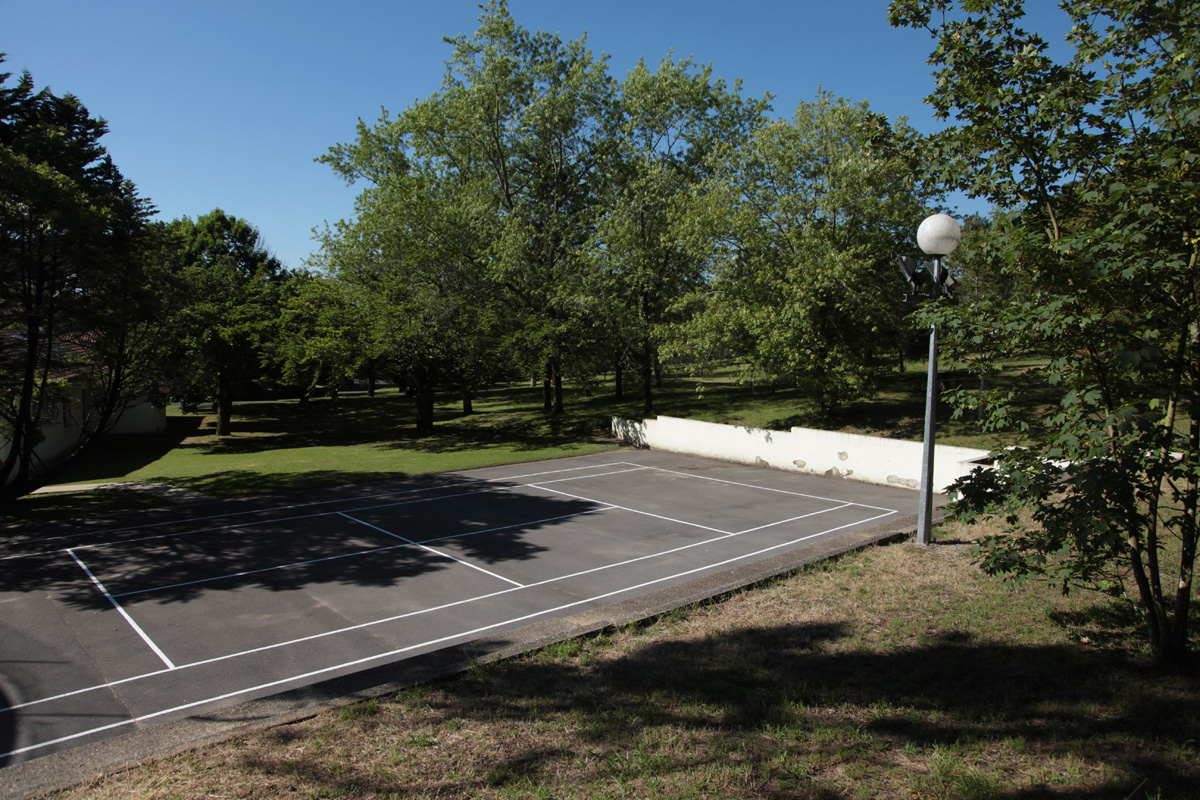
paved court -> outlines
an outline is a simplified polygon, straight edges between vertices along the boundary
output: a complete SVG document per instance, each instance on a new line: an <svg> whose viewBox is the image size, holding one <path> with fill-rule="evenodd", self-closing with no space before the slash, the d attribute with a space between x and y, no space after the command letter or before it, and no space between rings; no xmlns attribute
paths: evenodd
<svg viewBox="0 0 1200 800"><path fill-rule="evenodd" d="M826 539L907 517L916 505L916 493L646 451L625 452L439 475L282 500L236 501L134 515L100 529L62 529L0 543L0 764L14 764L179 719L214 714L217 710L571 615L707 578Z"/></svg>

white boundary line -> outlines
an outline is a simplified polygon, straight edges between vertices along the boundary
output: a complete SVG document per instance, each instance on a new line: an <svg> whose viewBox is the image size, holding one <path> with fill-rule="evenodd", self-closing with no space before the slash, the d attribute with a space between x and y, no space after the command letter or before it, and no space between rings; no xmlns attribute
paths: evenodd
<svg viewBox="0 0 1200 800"><path fill-rule="evenodd" d="M454 494L357 507L347 510L352 513L489 492L507 490L520 486L538 487L547 483L568 481L619 474L631 471L649 470L758 490L837 503L846 503L874 510L890 510L872 505L682 472L661 467L625 461L619 461L585 466L543 471L489 479L467 479L465 483L502 483L543 476L624 466L630 468L606 473L583 475L551 481L533 482L473 490ZM203 521L242 515L251 516L314 506L344 503L456 488L460 484L437 484L359 497L324 500L253 510L236 511L184 520L168 520L144 525L93 531L29 540L20 544L43 542L109 533L140 530L172 524ZM304 519L339 513L331 511L262 520L250 520L207 528L187 530L150 536L79 545L72 549L96 549L180 536ZM63 551L56 549L0 556L0 561L51 555ZM671 519L687 526L696 524ZM701 528L715 531L718 529L697 525ZM0 543L0 547L13 546Z"/></svg>
<svg viewBox="0 0 1200 800"><path fill-rule="evenodd" d="M718 562L580 600L462 632L312 671L143 715L20 748L0 754L1 759L48 747L94 734L144 722L204 705L266 690L380 660L393 657L425 647L445 644L455 640L471 637L499 628L527 621L539 617L607 599L623 593L635 592L663 582L676 580L701 572L717 569L749 558L753 558L852 526L863 525L898 512L889 510L889 513L850 523ZM138 679L132 678L70 693L71 695L108 687ZM0 710L7 711L58 698L48 698ZM159 672L139 677L143 678L163 673ZM514 589L502 592L518 591Z"/></svg>
<svg viewBox="0 0 1200 800"><path fill-rule="evenodd" d="M803 493L716 478L704 475L696 475L660 467L647 467L655 470L681 476L765 491L837 503L844 503L874 510L891 511L891 509L846 500Z"/></svg>
<svg viewBox="0 0 1200 800"><path fill-rule="evenodd" d="M334 515L344 513L340 511L328 511L287 517L239 522L205 528L186 530L128 539L121 539L93 544L83 544L75 546L74 550L110 548L162 539L189 536L238 528L244 528ZM537 488L543 484L537 483L526 483L513 486L492 487L456 493L416 499L407 499L392 503L386 503L349 509L349 513L356 513L412 504L429 502L487 493L510 491L514 488L524 487ZM0 561L53 555L64 551L56 549L1 557ZM620 470L595 476L590 475L559 479L548 483L578 480L588 477L600 477L644 469L655 469L638 465L631 465L634 469ZM581 471L584 467L558 471L538 473L518 477L535 477L539 475L570 471ZM137 530L143 527L154 527L150 525L116 530ZM196 521L232 515L197 518ZM430 489L413 489L411 493L432 490ZM485 482L498 482L505 479L489 479ZM605 505L611 505L600 501L592 501ZM599 467L613 466L610 464L604 464ZM339 501L320 501L323 503ZM445 486L433 488L451 488ZM618 462L624 464L629 462Z"/></svg>
<svg viewBox="0 0 1200 800"><path fill-rule="evenodd" d="M848 503L837 506L833 506L816 512L812 512L805 514L739 531L731 535L738 536L763 530L792 522L822 513L826 513L847 508L858 504Z"/></svg>
<svg viewBox="0 0 1200 800"><path fill-rule="evenodd" d="M84 572L94 585L104 596L151 650L157 655L171 671L177 667L133 619L109 592L77 555L69 548L66 551Z"/></svg>
<svg viewBox="0 0 1200 800"><path fill-rule="evenodd" d="M896 510L859 503L726 480L691 474L653 466L641 465L631 462L610 462L601 464L491 479L481 479L472 482L491 483L511 481L526 477L559 474L566 472L592 470L615 466L626 465L632 469L542 482L549 483L583 479L589 477L601 477L633 471L647 469L738 486L827 501L841 504L808 514L771 523L735 533L731 533L704 526L673 519L570 494L547 488L538 483L516 484L510 487L498 487L498 490L527 486L566 496L573 497L606 506L580 513L591 513L602 510L624 510L632 513L657 517L663 520L720 533L721 538L707 540L635 558L537 582L524 586L513 581L507 581L514 584L511 588L430 608L312 635L200 661L178 667L161 651L95 577L74 552L74 548L69 548L64 551L48 551L40 555L47 555L57 552L68 552L75 561L110 602L169 668L85 688L0 709L0 712L15 710L153 677L181 669L201 666L352 631L399 620L408 617L434 612L455 606L477 602L524 589L537 587L592 573L624 566L637 562L724 540L728 538L796 521L808 517L854 506L886 512L871 517L838 526L753 552L739 555L713 564L708 564L670 576L661 577L635 586L622 588L604 594L543 610L476 629L432 640L335 666L236 691L223 695L152 713L128 720L87 730L49 741L32 745L6 753L0 753L0 758L40 749L96 733L156 718L168 714L274 687L285 683L302 680L336 670L349 668L380 659L478 634L502 626L514 624L538 617L559 612L579 605L606 599L619 594L634 591L667 581L674 580L704 571L716 569L740 561L757 557L769 552L793 545L849 527L863 526L882 518L900 513ZM391 492L360 498L347 498L281 507L273 509L263 509L217 515L196 520L235 516L241 514L250 515L301 507L408 494L450 488L443 484L429 487L418 487L400 492ZM281 519L254 521L166 535L170 536L206 532L244 525L254 525L337 514L365 525L407 543L396 547L412 545L423 547L422 543L414 542L353 518L343 512L330 511ZM436 499L446 499L490 490L474 492L373 506L354 510L362 511ZM503 529L499 528L471 532L464 534L454 534L428 541L459 537ZM114 531L133 530L164 525L170 521L131 528L113 529ZM425 549L473 568L478 568L430 548ZM114 541L113 545L126 544L151 538L163 538L156 536L136 540ZM100 547L105 545L84 545L79 549ZM27 557L32 554L23 554L0 559ZM105 531L75 534L79 536L105 532ZM363 554L377 551L360 551ZM66 536L53 538L72 538ZM503 527L520 527L516 525ZM521 523L526 525L535 523ZM505 580L500 576L493 576Z"/></svg>
<svg viewBox="0 0 1200 800"><path fill-rule="evenodd" d="M725 536L733 536L731 532L683 520L676 519L615 504L610 504L613 508L666 521L677 524L701 529L721 534ZM543 484L534 484L535 488L540 488L545 491L571 498L596 503L605 502L555 489L546 488Z"/></svg>

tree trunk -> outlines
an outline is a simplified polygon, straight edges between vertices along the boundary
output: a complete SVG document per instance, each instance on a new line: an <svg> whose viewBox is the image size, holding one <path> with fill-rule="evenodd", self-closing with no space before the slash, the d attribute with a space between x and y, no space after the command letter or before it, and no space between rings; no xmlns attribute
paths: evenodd
<svg viewBox="0 0 1200 800"><path fill-rule="evenodd" d="M464 383L461 387L462 409L463 415L469 415L473 414L473 399L471 391L468 385Z"/></svg>
<svg viewBox="0 0 1200 800"><path fill-rule="evenodd" d="M423 388L419 388L414 397L417 411L417 432L422 435L431 435L435 432L433 415L434 405L434 395L432 391L428 391Z"/></svg>
<svg viewBox="0 0 1200 800"><path fill-rule="evenodd" d="M623 400L623 366L621 358L618 356L615 366L614 379L615 383L614 394L614 398L617 402Z"/></svg>
<svg viewBox="0 0 1200 800"><path fill-rule="evenodd" d="M553 376L554 414L562 414L564 410L563 390L562 383L561 366L557 358L552 360L553 368Z"/></svg>
<svg viewBox="0 0 1200 800"><path fill-rule="evenodd" d="M1183 494L1183 519L1180 529L1181 547L1179 577L1173 610L1174 626L1166 646L1165 657L1172 662L1183 663L1187 657L1188 630L1198 535L1198 517L1200 513L1200 484L1194 472L1188 478ZM1200 452L1200 418L1196 417L1195 402L1200 395L1200 364L1193 371L1190 403L1192 418L1189 425L1188 449L1192 454ZM1193 325L1193 338L1197 329Z"/></svg>
<svg viewBox="0 0 1200 800"><path fill-rule="evenodd" d="M543 380L543 409L546 414L551 413L553 409L552 376L552 361L548 359L545 365L545 372Z"/></svg>
<svg viewBox="0 0 1200 800"><path fill-rule="evenodd" d="M654 364L655 360L650 346L647 346L642 361L641 372L642 370L643 415L647 418L653 414L653 380Z"/></svg>
<svg viewBox="0 0 1200 800"><path fill-rule="evenodd" d="M417 412L417 433L423 435L432 435L434 431L434 410L435 398L434 381L432 371L423 368L414 370L411 377L414 387L413 396Z"/></svg>
<svg viewBox="0 0 1200 800"><path fill-rule="evenodd" d="M217 418L216 436L222 436L231 435L232 393L232 387L226 379L222 376L219 380L217 396L215 402Z"/></svg>

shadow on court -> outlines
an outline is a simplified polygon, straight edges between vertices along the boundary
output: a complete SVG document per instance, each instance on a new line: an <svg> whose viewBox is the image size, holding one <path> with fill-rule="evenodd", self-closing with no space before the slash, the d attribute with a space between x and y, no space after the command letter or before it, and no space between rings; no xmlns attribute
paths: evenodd
<svg viewBox="0 0 1200 800"><path fill-rule="evenodd" d="M533 559L548 548L524 541L529 534L604 506L587 501L511 491L520 487L442 476L435 491L342 501L322 506L242 513L236 517L184 520L172 524L115 530L65 543L37 555L0 561L0 584L6 592L52 592L56 599L81 609L104 609L111 606L83 570L85 566L119 602L131 598L164 604L189 601L204 594L251 587L283 592L320 584L392 588L420 575L445 571L456 562L429 549L453 539L455 555L490 565ZM211 513L211 507L200 507L196 514Z"/></svg>

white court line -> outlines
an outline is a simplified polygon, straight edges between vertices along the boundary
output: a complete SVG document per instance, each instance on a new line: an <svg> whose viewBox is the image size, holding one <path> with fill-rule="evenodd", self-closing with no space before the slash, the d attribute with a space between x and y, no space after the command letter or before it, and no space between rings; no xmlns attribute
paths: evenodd
<svg viewBox="0 0 1200 800"><path fill-rule="evenodd" d="M385 497L450 488L460 484L445 483L437 485L390 491L359 497L350 497L291 504L260 509L251 509L227 512L200 517L167 520L141 525L97 530L15 541L0 542L0 548L128 531L132 531L174 524L204 521L242 515L247 516L336 503L351 503ZM604 468L617 465L640 466L631 462L619 461L493 478L465 478L462 483L498 483L545 475ZM44 555L61 552L57 547L51 550L0 557L0 561ZM287 518L289 520L323 515L331 512L320 513ZM223 526L204 530L217 530L232 526ZM96 547L105 545L88 545L88 547ZM350 511L364 510L356 508ZM261 524L256 522L244 524Z"/></svg>
<svg viewBox="0 0 1200 800"><path fill-rule="evenodd" d="M610 472L597 474L591 474L584 476L576 476L545 481L533 482L522 485L529 487L540 487L551 483L568 482L616 475L645 470L650 468L643 466L634 466L628 469L618 470Z"/></svg>
<svg viewBox="0 0 1200 800"><path fill-rule="evenodd" d="M407 547L406 543L390 546L357 551L349 553L251 570L244 571L189 581L120 593L112 596L118 598L146 594L205 583L236 578L278 570L291 568L369 554L373 554Z"/></svg>
<svg viewBox="0 0 1200 800"><path fill-rule="evenodd" d="M451 555L417 542L356 518L344 512L336 512L340 515L352 521L405 542L410 545L427 551L437 556L476 570L497 579L511 584L520 588L525 588L523 584Z"/></svg>
<svg viewBox="0 0 1200 800"><path fill-rule="evenodd" d="M681 525L693 527L729 536L737 535L734 533L703 525L647 512L615 504L610 504L614 508L646 516ZM561 495L575 499L598 503L605 502L555 489L546 488L541 484L530 484L547 492Z"/></svg>
<svg viewBox="0 0 1200 800"><path fill-rule="evenodd" d="M806 518L817 514L821 514L848 508L857 505L852 503L843 503L842 505L834 506L814 512L809 513L743 530L732 535L742 535L762 530Z"/></svg>
<svg viewBox="0 0 1200 800"><path fill-rule="evenodd" d="M697 475L649 465L647 469L669 473L685 477L711 481L736 486L813 499L837 503L844 503L874 510L887 511L892 511L883 507L879 507L853 501L848 501L838 498L833 498L756 485L716 478L704 475Z"/></svg>
<svg viewBox="0 0 1200 800"><path fill-rule="evenodd" d="M185 670L342 634L473 603L496 598L521 590L515 587L388 617L259 647L180 665L177 670ZM726 535L632 558L627 560L553 577L529 584L523 589L532 589L644 561L727 540ZM109 689L124 684L165 674L170 670L161 670L29 701L0 709L0 713L45 703L93 691ZM890 510L888 513L834 527L754 553L736 557L730 561L747 558L860 524L864 525L900 512ZM813 516L826 513L827 509L805 516Z"/></svg>
<svg viewBox="0 0 1200 800"><path fill-rule="evenodd" d="M249 521L241 521L224 525L159 534L129 539L119 539L93 544L76 545L73 549L101 549L163 539L203 534L226 530L315 518L340 513L336 511L324 511L288 517ZM473 490L454 494L444 494L433 497L403 500L392 503L386 503L349 509L350 514L400 506L495 492L510 491L515 487L509 486L500 486ZM0 561L58 554L63 551L56 549L0 557ZM452 486L444 485L437 487L428 487L401 492L397 492L356 499L368 499L424 491L431 491L436 488L444 489ZM263 512L237 512L190 520L197 521L232 516L242 514L267 513ZM519 477L534 477L545 474L554 474L585 469L581 467L549 472L537 473ZM118 529L113 531L135 530L162 525L167 523L156 523L149 525ZM474 482L483 483L491 483L498 482L503 479L489 479ZM345 501L321 501L310 505L327 504L333 502L347 502ZM285 510L293 506L269 509L273 511ZM520 487L538 485L530 483L514 485ZM611 466L606 464L599 467Z"/></svg>
<svg viewBox="0 0 1200 800"><path fill-rule="evenodd" d="M326 511L289 517L231 523L212 527L145 536L133 539L123 539L94 544L76 545L73 550L115 548L148 541L197 535L242 528L312 519L323 516L331 516L340 513L336 511ZM441 495L437 497L412 500L366 507L362 509L352 509L353 512L393 507L492 492L503 491L503 488L490 488L450 495ZM55 549L37 553L6 557L0 560L4 560L43 555L52 555L63 551Z"/></svg>
<svg viewBox="0 0 1200 800"><path fill-rule="evenodd" d="M106 589L91 571L73 551L68 548L67 552L85 573L92 582L147 645L163 662L171 670L176 668L172 662Z"/></svg>
<svg viewBox="0 0 1200 800"><path fill-rule="evenodd" d="M0 754L1 759L71 741L82 737L148 721L155 718L188 710L196 707L278 687L294 681L306 680L328 673L359 666L385 658L390 658L425 647L445 644L454 640L477 636L488 631L603 600L624 593L639 591L654 585L753 558L852 526L862 525L899 512L889 511L889 513L840 526L729 559L591 597L451 635L301 674L166 709L20 748ZM130 678L84 690L10 707L1 711L6 711L135 680L139 678ZM518 589L510 589L496 594L509 593ZM164 673L159 671L140 678ZM489 594L475 600L488 599Z"/></svg>

